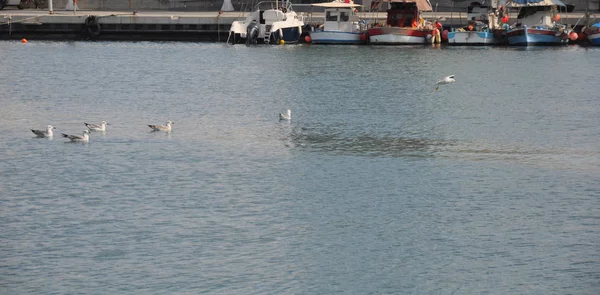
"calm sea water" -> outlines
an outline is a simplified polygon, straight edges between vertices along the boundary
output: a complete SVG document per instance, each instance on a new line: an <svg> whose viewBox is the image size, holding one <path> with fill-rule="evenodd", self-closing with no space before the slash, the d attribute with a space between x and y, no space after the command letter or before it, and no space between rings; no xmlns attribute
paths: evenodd
<svg viewBox="0 0 600 295"><path fill-rule="evenodd" d="M600 293L600 96L597 91L600 49L574 46L555 48L461 48L339 46L234 46L207 43L51 42L33 41L25 45L12 41L1 41L0 53L0 294L596 294ZM96 123L109 121L107 133L92 133L89 144L69 144L59 133L81 134L85 122ZM48 123L57 127L53 140L33 138L30 128L43 129ZM173 133L151 133L146 124L164 124L168 119L175 122ZM454 73L459 82L433 90L436 79ZM292 109L292 122L279 122L277 113Z"/></svg>

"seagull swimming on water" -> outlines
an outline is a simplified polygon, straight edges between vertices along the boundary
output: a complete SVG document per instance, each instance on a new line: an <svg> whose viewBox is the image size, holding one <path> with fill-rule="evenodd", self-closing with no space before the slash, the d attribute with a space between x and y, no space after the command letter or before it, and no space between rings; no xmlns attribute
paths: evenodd
<svg viewBox="0 0 600 295"><path fill-rule="evenodd" d="M89 142L89 132L88 130L84 130L82 136L76 135L70 135L62 133L62 136L69 139L73 142L81 142L85 143Z"/></svg>
<svg viewBox="0 0 600 295"><path fill-rule="evenodd" d="M171 124L175 124L175 123L171 121L167 121L166 125L148 125L149 127L153 129L153 131L160 131L171 132L172 128Z"/></svg>
<svg viewBox="0 0 600 295"><path fill-rule="evenodd" d="M95 124L91 124L84 122L84 123L89 130L92 131L102 131L102 132L106 131L106 125L109 125L105 122L107 121L102 121L100 125Z"/></svg>
<svg viewBox="0 0 600 295"><path fill-rule="evenodd" d="M453 83L456 82L455 77L455 75L451 75L446 77L445 77L439 80L436 84L436 91L438 90L440 85Z"/></svg>
<svg viewBox="0 0 600 295"><path fill-rule="evenodd" d="M292 110L288 109L286 114L284 114L280 113L279 116L279 120L291 120L291 111Z"/></svg>
<svg viewBox="0 0 600 295"><path fill-rule="evenodd" d="M42 138L46 138L53 137L53 129L55 129L56 128L51 125L47 125L47 129L45 131L43 130L37 130L31 129L32 132L38 137Z"/></svg>

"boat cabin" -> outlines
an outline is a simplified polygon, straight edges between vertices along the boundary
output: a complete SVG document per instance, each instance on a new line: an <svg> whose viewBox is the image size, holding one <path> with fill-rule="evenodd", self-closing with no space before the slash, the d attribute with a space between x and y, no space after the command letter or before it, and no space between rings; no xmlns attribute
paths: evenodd
<svg viewBox="0 0 600 295"><path fill-rule="evenodd" d="M527 25L528 27L541 26L552 26L552 17L554 13L552 12L553 8L548 6L532 6L530 7L524 7L520 8L517 18L519 23L522 25ZM556 10L556 8L553 9Z"/></svg>
<svg viewBox="0 0 600 295"><path fill-rule="evenodd" d="M559 7L563 7L566 5L559 0L510 0L512 1L507 3L507 8L518 9L519 12L517 18L517 26L540 27L554 27L555 17L557 16Z"/></svg>
<svg viewBox="0 0 600 295"><path fill-rule="evenodd" d="M389 2L389 8L387 11L386 25L393 27L402 27L415 28L419 26L421 21L420 11L432 11L432 8L428 0L382 0L385 2Z"/></svg>
<svg viewBox="0 0 600 295"><path fill-rule="evenodd" d="M467 8L467 20L470 21L480 21L486 23L488 23L488 12L490 11L490 7L482 4L478 2L471 2Z"/></svg>
<svg viewBox="0 0 600 295"><path fill-rule="evenodd" d="M351 28L359 21L359 17L354 13L354 8L361 5L347 4L344 8L343 6L337 7L325 7L325 20L323 26L323 30L328 31L352 31Z"/></svg>
<svg viewBox="0 0 600 295"><path fill-rule="evenodd" d="M412 2L390 2L390 8L387 12L388 14L386 24L393 27L417 27L419 23L419 10L416 3Z"/></svg>

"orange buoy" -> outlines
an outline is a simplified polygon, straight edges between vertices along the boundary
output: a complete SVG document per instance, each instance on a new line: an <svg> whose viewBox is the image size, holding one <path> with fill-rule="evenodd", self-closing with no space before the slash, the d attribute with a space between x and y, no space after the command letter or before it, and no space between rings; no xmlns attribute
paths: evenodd
<svg viewBox="0 0 600 295"><path fill-rule="evenodd" d="M569 37L571 41L575 41L578 40L578 34L575 32L571 32L569 35Z"/></svg>
<svg viewBox="0 0 600 295"><path fill-rule="evenodd" d="M509 19L508 15L504 15L506 16L502 17L501 21L503 22L501 23L508 23Z"/></svg>
<svg viewBox="0 0 600 295"><path fill-rule="evenodd" d="M21 43L25 44L28 43L27 39L23 38L22 40L21 38Z"/></svg>
<svg viewBox="0 0 600 295"><path fill-rule="evenodd" d="M447 30L443 30L442 34L442 38L445 40L449 39L448 38L449 31Z"/></svg>
<svg viewBox="0 0 600 295"><path fill-rule="evenodd" d="M578 39L579 41L583 41L585 40L587 36L584 32L580 32L578 35Z"/></svg>
<svg viewBox="0 0 600 295"><path fill-rule="evenodd" d="M304 39L306 43L311 43L312 40L311 37L307 35Z"/></svg>
<svg viewBox="0 0 600 295"><path fill-rule="evenodd" d="M360 40L362 41L366 41L367 39L367 34L364 33L360 35Z"/></svg>
<svg viewBox="0 0 600 295"><path fill-rule="evenodd" d="M560 20L561 18L560 14L556 14L553 18L553 22L554 20L555 22Z"/></svg>

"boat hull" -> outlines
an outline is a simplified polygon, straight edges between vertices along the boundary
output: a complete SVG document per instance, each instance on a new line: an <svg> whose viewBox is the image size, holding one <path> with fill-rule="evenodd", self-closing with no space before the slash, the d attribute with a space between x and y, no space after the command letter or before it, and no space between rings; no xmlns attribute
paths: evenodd
<svg viewBox="0 0 600 295"><path fill-rule="evenodd" d="M588 35L588 39L590 43L591 44L596 46L600 46L600 32L598 33Z"/></svg>
<svg viewBox="0 0 600 295"><path fill-rule="evenodd" d="M427 39L427 35L431 33L430 31L419 30L410 28L398 27L376 27L368 30L369 41L371 44L382 45L393 45L416 44L425 44Z"/></svg>
<svg viewBox="0 0 600 295"><path fill-rule="evenodd" d="M464 31L466 32L448 32L448 44L451 45L493 45L499 43L492 32L488 32Z"/></svg>
<svg viewBox="0 0 600 295"><path fill-rule="evenodd" d="M312 44L360 44L365 43L361 38L361 33L357 32L352 32L330 31L315 31L310 34Z"/></svg>
<svg viewBox="0 0 600 295"><path fill-rule="evenodd" d="M560 34L553 30L525 28L520 28L522 29L517 29L507 32L508 45L520 46L539 45L562 45L568 43L568 39L566 35Z"/></svg>
<svg viewBox="0 0 600 295"><path fill-rule="evenodd" d="M272 44L277 44L282 40L287 44L295 44L299 42L301 34L301 29L298 27L285 27L287 28L282 28L280 29L283 35L282 37L278 30L271 34L271 39L269 43Z"/></svg>
<svg viewBox="0 0 600 295"><path fill-rule="evenodd" d="M277 30L271 33L269 39L261 38L256 38L257 44L279 44L282 39L285 44L295 44L300 42L302 33L302 29L298 27L289 27L287 28L281 28L281 33ZM241 44L246 43L247 39L246 34L243 34L230 32L230 34L228 42L232 44Z"/></svg>

